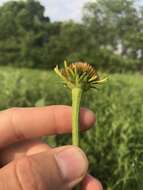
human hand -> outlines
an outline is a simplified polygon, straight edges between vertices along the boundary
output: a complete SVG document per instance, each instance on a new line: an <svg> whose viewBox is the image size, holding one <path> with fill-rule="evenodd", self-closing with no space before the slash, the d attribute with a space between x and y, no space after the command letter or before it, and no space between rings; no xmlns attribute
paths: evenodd
<svg viewBox="0 0 143 190"><path fill-rule="evenodd" d="M88 162L84 153L78 148L74 146L65 146L57 148L52 148L40 140L40 137L47 135L59 134L63 133L67 133L71 131L71 107L65 106L47 106L49 107L37 108L14 108L3 111L0 112L0 152L1 150L0 159L1 166L0 173L0 189L3 190L50 190L71 190L75 186L82 180L83 180L81 187L82 190L102 190L100 182L92 177L88 175L86 175L88 167ZM86 109L82 108L80 115L80 122L81 130L87 129L95 122L95 118L92 112Z"/></svg>

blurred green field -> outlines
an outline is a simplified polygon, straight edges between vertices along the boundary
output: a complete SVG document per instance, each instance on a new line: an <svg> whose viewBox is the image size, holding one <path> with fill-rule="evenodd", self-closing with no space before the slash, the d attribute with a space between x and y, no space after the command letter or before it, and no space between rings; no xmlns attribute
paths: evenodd
<svg viewBox="0 0 143 190"><path fill-rule="evenodd" d="M81 146L87 154L90 161L90 172L102 181L106 189L111 190L142 190L143 188L143 136L143 76L137 73L138 74L109 74L109 81L98 90L100 91L93 91L84 95L84 100L82 101L82 105L91 108L96 114L97 118L96 127L94 127L87 132L81 135ZM9 67L0 67L0 85L1 89L0 98L0 108L1 110L6 108L20 106L30 107L31 106L39 106L55 104L71 104L70 93L63 87L58 79L53 72L24 69L13 69ZM54 137L45 138L45 141L55 145L67 144L70 143L70 135L62 135Z"/></svg>

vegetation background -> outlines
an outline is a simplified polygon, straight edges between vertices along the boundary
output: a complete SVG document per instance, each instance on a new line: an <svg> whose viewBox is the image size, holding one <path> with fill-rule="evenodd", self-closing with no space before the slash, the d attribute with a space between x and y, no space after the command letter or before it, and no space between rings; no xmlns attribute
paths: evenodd
<svg viewBox="0 0 143 190"><path fill-rule="evenodd" d="M1 88L0 101L0 110L11 107L20 106L30 107L31 106L41 106L55 104L71 104L69 93L59 82L52 70L57 64L62 66L64 58L70 62L77 61L86 61L96 67L102 75L109 75L110 79L107 84L100 88L98 92L94 91L85 94L82 105L88 107L96 112L97 118L96 127L81 135L81 145L87 154L91 164L90 169L91 173L102 181L106 190L143 190L143 87L143 7L138 7L135 0L97 0L96 2L90 1L84 6L82 20L78 23L72 20L65 22L52 22L49 17L44 16L44 8L37 0L29 0L25 1L10 1L0 6L0 84ZM70 135L63 135L43 139L53 145L67 144L70 143Z"/></svg>

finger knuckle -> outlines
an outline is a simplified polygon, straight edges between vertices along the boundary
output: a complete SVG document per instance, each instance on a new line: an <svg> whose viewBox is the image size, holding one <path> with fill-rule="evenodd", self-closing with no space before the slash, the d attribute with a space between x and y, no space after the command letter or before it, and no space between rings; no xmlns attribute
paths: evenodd
<svg viewBox="0 0 143 190"><path fill-rule="evenodd" d="M18 127L16 123L18 122L16 122L17 120L18 114L17 114L20 110L22 108L12 107L14 108L9 108L7 111L9 115L9 122L12 127L13 131L15 135L13 136L15 136L15 140L18 141L24 140L25 138L24 134L23 133L20 129L20 127Z"/></svg>
<svg viewBox="0 0 143 190"><path fill-rule="evenodd" d="M17 112L21 109L17 107L11 107L13 108L9 108L5 110L3 110L11 115L15 112Z"/></svg>

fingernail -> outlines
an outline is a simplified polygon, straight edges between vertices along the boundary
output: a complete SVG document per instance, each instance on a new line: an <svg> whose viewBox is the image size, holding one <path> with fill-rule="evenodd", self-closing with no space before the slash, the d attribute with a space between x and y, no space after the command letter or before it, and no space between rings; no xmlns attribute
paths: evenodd
<svg viewBox="0 0 143 190"><path fill-rule="evenodd" d="M73 147L65 149L60 152L58 152L55 156L57 163L58 166L61 172L63 178L66 182L70 184L71 183L78 183L80 179L82 179L85 175L87 171L88 167L88 162L86 157L82 151L78 148L76 147Z"/></svg>
<svg viewBox="0 0 143 190"><path fill-rule="evenodd" d="M88 111L86 117L86 119L91 123L89 124L94 124L96 120L95 113L93 111L89 110Z"/></svg>
<svg viewBox="0 0 143 190"><path fill-rule="evenodd" d="M81 188L82 190L82 186L84 188L88 186L89 189L94 189L103 190L103 188L99 180L90 175L87 175L84 179L82 183Z"/></svg>
<svg viewBox="0 0 143 190"><path fill-rule="evenodd" d="M88 109L82 108L81 115L82 119L81 120L81 124L88 127L93 125L96 121L96 118L94 112L92 112L92 111Z"/></svg>

